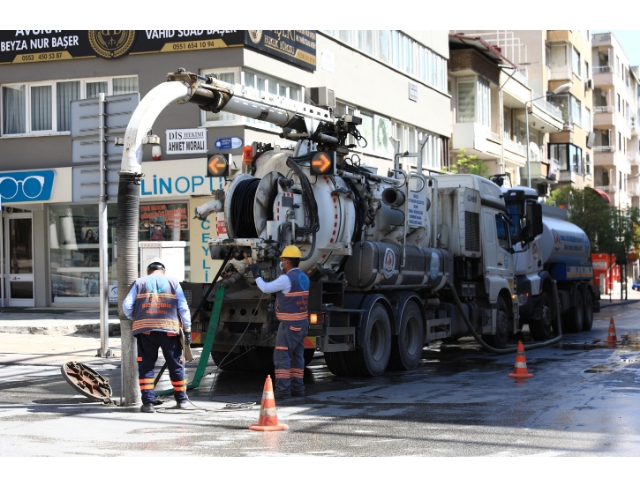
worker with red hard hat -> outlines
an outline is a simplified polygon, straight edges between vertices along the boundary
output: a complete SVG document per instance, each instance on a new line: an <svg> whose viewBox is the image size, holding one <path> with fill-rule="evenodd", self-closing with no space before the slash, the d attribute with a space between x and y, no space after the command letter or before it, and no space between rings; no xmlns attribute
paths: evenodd
<svg viewBox="0 0 640 487"><path fill-rule="evenodd" d="M256 264L249 265L250 269L256 279L256 284L264 293L276 293L276 316L280 321L276 339L276 344L273 357L275 369L275 389L274 394L276 398L286 398L292 396L304 396L305 390L303 381L304 369L304 339L308 332L309 323L308 318L308 301L310 280L307 275L298 268L301 255L300 251L294 244L284 248L280 256L283 274L272 282L266 282L262 279L260 270Z"/></svg>

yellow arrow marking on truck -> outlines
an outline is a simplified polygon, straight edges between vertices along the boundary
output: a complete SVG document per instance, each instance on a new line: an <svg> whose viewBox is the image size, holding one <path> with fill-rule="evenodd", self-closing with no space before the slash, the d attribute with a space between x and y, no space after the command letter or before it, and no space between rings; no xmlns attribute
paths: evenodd
<svg viewBox="0 0 640 487"><path fill-rule="evenodd" d="M326 171L330 167L331 163L330 159L324 154L320 154L312 160L312 164L316 171L321 173Z"/></svg>

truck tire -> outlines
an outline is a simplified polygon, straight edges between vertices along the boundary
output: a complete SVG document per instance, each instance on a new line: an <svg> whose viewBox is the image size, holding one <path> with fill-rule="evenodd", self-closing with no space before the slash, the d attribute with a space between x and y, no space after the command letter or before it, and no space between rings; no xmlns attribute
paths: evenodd
<svg viewBox="0 0 640 487"><path fill-rule="evenodd" d="M566 312L563 317L563 329L570 333L579 333L583 331L584 327L584 302L581 289L578 287L575 297L575 305Z"/></svg>
<svg viewBox="0 0 640 487"><path fill-rule="evenodd" d="M497 308L496 327L496 335L484 335L483 338L486 343L495 348L502 349L508 347L509 331L509 318L506 305L502 297L498 297L496 308Z"/></svg>
<svg viewBox="0 0 640 487"><path fill-rule="evenodd" d="M592 330L594 313L593 306L593 296L588 288L585 292L584 307L584 320L583 331L588 331Z"/></svg>
<svg viewBox="0 0 640 487"><path fill-rule="evenodd" d="M358 348L350 361L355 373L364 376L377 376L382 375L385 371L389 362L391 347L391 332L390 319L384 306L380 303L376 303L369 314L367 322L362 333L363 340Z"/></svg>
<svg viewBox="0 0 640 487"><path fill-rule="evenodd" d="M392 338L391 355L390 357L389 368L395 370L411 370L417 367L421 359L424 342L424 322L421 310L415 302L409 301L403 311L398 335Z"/></svg>
<svg viewBox="0 0 640 487"><path fill-rule="evenodd" d="M541 308L541 318L538 320L531 320L529 323L529 329L533 339L539 341L546 341L551 339L554 335L551 305L551 299L547 292L543 292L540 297L540 301L536 307Z"/></svg>
<svg viewBox="0 0 640 487"><path fill-rule="evenodd" d="M313 359L315 353L315 349L307 348L305 348L304 353L304 361L305 367L309 365Z"/></svg>
<svg viewBox="0 0 640 487"><path fill-rule="evenodd" d="M333 375L340 376L350 376L355 375L350 366L347 355L345 355L349 352L325 352L324 355L325 362L329 370Z"/></svg>

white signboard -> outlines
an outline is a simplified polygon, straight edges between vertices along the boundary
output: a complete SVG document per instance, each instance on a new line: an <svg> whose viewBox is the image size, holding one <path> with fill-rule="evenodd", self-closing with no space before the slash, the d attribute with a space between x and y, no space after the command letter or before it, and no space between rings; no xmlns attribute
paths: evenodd
<svg viewBox="0 0 640 487"><path fill-rule="evenodd" d="M213 178L206 177L206 170L207 158L198 158L173 160L165 161L150 161L142 163L142 172L144 176L141 181L141 199L156 198L175 199L181 197L193 195L210 195L212 191L223 188L224 178Z"/></svg>
<svg viewBox="0 0 640 487"><path fill-rule="evenodd" d="M409 226L413 226L422 227L426 226L426 202L424 197L419 193L410 191L408 201L408 222Z"/></svg>
<svg viewBox="0 0 640 487"><path fill-rule="evenodd" d="M174 129L166 131L166 154L187 154L207 152L207 130L195 128L193 129Z"/></svg>

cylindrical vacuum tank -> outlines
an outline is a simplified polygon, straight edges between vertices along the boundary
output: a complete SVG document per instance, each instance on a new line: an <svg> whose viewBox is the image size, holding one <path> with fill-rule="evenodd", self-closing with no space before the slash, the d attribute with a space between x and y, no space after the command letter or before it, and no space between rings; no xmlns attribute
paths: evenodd
<svg viewBox="0 0 640 487"><path fill-rule="evenodd" d="M545 216L543 219L543 232L539 241L541 257L544 264L551 263L564 263L572 265L584 264L590 258L590 244L585 232L575 225L566 221Z"/></svg>

